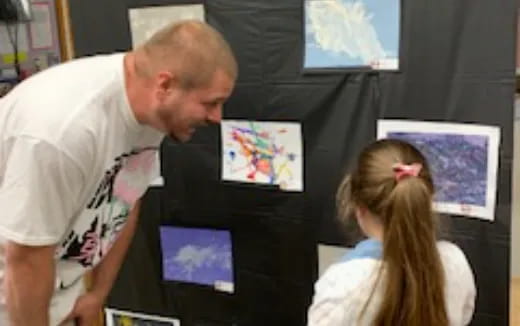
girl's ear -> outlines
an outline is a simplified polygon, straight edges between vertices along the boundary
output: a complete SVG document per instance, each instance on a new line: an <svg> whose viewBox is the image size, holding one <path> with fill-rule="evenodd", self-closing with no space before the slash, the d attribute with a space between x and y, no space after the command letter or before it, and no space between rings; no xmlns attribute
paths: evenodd
<svg viewBox="0 0 520 326"><path fill-rule="evenodd" d="M362 232L365 236L368 236L367 231L367 221L366 217L367 209L361 206L356 206L355 209L355 215L357 223Z"/></svg>
<svg viewBox="0 0 520 326"><path fill-rule="evenodd" d="M360 206L356 206L355 210L355 214L357 219L363 218L366 214L367 210L365 207Z"/></svg>

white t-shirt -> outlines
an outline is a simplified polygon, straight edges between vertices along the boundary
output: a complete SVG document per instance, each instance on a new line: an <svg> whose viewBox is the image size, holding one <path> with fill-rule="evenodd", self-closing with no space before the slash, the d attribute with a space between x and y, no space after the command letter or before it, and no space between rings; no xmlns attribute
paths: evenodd
<svg viewBox="0 0 520 326"><path fill-rule="evenodd" d="M151 181L158 177L158 148L164 134L138 123L129 105L125 89L123 61L124 53L79 59L48 69L26 80L0 101L0 212L0 246L9 240L22 244L35 246L56 244L56 283L50 311L51 325L56 325L70 312L77 296L84 290L82 276L99 263L111 246L125 223L129 212L137 200L143 195ZM5 260L0 249L0 325L6 325L5 299L2 282L5 266Z"/></svg>
<svg viewBox="0 0 520 326"><path fill-rule="evenodd" d="M308 326L371 326L381 304L383 293L382 281L375 287L374 294L361 320L358 318L372 290L379 269L382 265L381 258L381 243L374 240L367 240L362 242L340 262L332 265L316 283L313 302L308 312ZM438 248L445 273L445 303L450 326L461 326L469 324L473 315L476 292L474 277L466 257L459 247L449 242L439 241Z"/></svg>

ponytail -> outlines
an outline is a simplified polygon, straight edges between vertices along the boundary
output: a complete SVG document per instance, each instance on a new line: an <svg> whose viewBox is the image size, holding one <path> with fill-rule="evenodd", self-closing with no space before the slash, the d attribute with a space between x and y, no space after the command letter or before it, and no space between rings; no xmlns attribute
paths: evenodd
<svg viewBox="0 0 520 326"><path fill-rule="evenodd" d="M403 141L392 139L383 139L370 144L360 154L357 164L350 175L345 177L339 189L337 198L340 216L344 219L350 210L357 207L365 207L373 217L378 219L383 229L383 245L382 264L368 300L360 313L359 320L363 318L377 287L382 290L382 298L379 310L373 318L373 326L448 326L448 318L445 304L444 289L445 280L444 271L437 246L437 221L432 209L434 186L428 163L419 150L410 144Z"/></svg>
<svg viewBox="0 0 520 326"><path fill-rule="evenodd" d="M383 257L384 267L381 271L385 275L383 285L385 289L382 303L374 321L374 326L389 326L393 325L408 326L447 326L448 322L444 294L444 273L436 242L437 221L433 218L432 205L432 191L427 185L422 178L411 176L396 182L395 186L386 199L380 215L384 226Z"/></svg>

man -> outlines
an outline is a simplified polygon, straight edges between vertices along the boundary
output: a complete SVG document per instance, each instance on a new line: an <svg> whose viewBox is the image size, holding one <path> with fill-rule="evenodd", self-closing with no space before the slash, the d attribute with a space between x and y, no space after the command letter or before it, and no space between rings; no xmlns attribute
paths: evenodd
<svg viewBox="0 0 520 326"><path fill-rule="evenodd" d="M196 128L221 121L222 105L231 94L237 75L237 65L229 46L219 33L204 23L188 21L169 26L158 32L142 46L131 52L78 59L41 72L22 83L0 101L0 273L0 325L40 326L66 324L92 325L110 290L133 235L139 210L139 199L156 176L159 145L165 133L181 143L189 140ZM91 269L93 277L92 289L85 293L82 278Z"/></svg>

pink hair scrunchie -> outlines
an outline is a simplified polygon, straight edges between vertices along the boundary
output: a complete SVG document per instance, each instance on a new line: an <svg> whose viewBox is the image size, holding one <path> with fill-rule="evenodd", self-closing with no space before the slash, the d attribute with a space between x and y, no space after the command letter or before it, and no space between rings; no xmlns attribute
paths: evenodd
<svg viewBox="0 0 520 326"><path fill-rule="evenodd" d="M406 177L413 176L413 177L417 177L422 169L422 165L420 163L416 163L408 164L410 165L399 163L397 163L392 166L395 176L396 181L399 181Z"/></svg>

